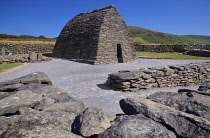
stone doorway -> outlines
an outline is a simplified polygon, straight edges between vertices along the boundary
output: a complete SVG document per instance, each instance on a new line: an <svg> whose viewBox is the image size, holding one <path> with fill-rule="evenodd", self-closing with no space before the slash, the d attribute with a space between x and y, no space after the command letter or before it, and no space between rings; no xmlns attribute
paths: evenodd
<svg viewBox="0 0 210 138"><path fill-rule="evenodd" d="M117 53L118 63L123 63L122 50L121 44L117 44Z"/></svg>

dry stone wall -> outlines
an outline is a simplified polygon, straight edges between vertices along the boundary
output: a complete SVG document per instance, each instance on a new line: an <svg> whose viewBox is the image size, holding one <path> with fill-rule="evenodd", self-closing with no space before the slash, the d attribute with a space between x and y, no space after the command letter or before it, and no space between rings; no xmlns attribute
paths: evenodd
<svg viewBox="0 0 210 138"><path fill-rule="evenodd" d="M53 60L49 57L46 57L41 54L43 53L37 53L31 52L28 54L21 54L9 55L1 56L0 54L0 64L15 63L34 63L43 62L49 61Z"/></svg>
<svg viewBox="0 0 210 138"><path fill-rule="evenodd" d="M133 61L136 59L135 49L134 48L129 30L123 19L114 6L112 5L106 7L94 10L95 11L89 12L81 13L76 16L69 21L65 26L61 32L56 42L55 47L53 51L53 57L69 59L70 60L89 63L92 64L102 64L119 63Z"/></svg>
<svg viewBox="0 0 210 138"><path fill-rule="evenodd" d="M196 44L190 45L141 45L135 44L135 47L136 51L149 52L155 52L159 53L170 52L183 52L195 49L204 50L210 50L210 45L194 45Z"/></svg>
<svg viewBox="0 0 210 138"><path fill-rule="evenodd" d="M190 50L186 52L184 53L188 55L201 56L206 57L210 57L210 50L203 50L197 49L194 49Z"/></svg>
<svg viewBox="0 0 210 138"><path fill-rule="evenodd" d="M195 63L184 65L177 65L161 67L145 68L133 71L120 71L117 73L109 74L109 76L107 82L108 85L121 89L123 91L137 91L141 89L147 89L153 87L168 87L183 86L196 85L201 84L204 80L209 81L210 81L210 62L206 62L204 63Z"/></svg>
<svg viewBox="0 0 210 138"><path fill-rule="evenodd" d="M30 52L42 53L45 52L52 52L53 48L54 48L54 44L48 43L44 44L46 43L40 44L30 44L24 43L26 44L20 43L0 43L0 55L5 54L2 56L7 55L10 53L15 54L28 54Z"/></svg>

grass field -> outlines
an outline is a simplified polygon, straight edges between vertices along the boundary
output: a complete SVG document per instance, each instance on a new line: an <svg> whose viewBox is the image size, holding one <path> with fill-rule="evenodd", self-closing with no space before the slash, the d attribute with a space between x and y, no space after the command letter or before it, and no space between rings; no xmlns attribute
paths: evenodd
<svg viewBox="0 0 210 138"><path fill-rule="evenodd" d="M14 63L12 64L0 64L0 73L4 72L10 69L17 67L24 64L19 63Z"/></svg>
<svg viewBox="0 0 210 138"><path fill-rule="evenodd" d="M160 58L175 59L210 59L210 57L202 57L198 56L184 55L177 53L162 53L146 52L137 52L137 56L146 57L156 58Z"/></svg>

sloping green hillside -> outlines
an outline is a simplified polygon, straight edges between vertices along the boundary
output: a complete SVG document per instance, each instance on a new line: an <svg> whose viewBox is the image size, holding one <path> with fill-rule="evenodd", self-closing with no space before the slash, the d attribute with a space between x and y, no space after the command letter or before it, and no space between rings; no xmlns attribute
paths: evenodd
<svg viewBox="0 0 210 138"><path fill-rule="evenodd" d="M185 44L210 44L210 36L192 35L176 35L159 32L147 29L141 27L129 26L130 31L133 38L133 42L135 43L144 44L152 43L165 44Z"/></svg>

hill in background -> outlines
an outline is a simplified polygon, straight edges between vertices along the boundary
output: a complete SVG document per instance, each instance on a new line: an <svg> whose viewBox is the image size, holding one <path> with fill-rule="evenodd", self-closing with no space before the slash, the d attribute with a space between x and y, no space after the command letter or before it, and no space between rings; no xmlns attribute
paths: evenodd
<svg viewBox="0 0 210 138"><path fill-rule="evenodd" d="M194 35L176 35L159 32L147 29L141 27L129 26L128 29L129 27L133 40L134 43L143 44L155 43L158 44L210 44L210 36Z"/></svg>
<svg viewBox="0 0 210 138"><path fill-rule="evenodd" d="M176 35L159 32L143 28L142 27L128 26L129 29L131 33L133 40L134 43L143 44L152 44L150 43L157 44L210 44L210 36L194 35ZM40 41L55 42L57 38L46 38L45 36L41 35L38 37L27 35L23 35L17 36L19 35L14 35L0 34L0 41L6 41L4 40L11 41Z"/></svg>

